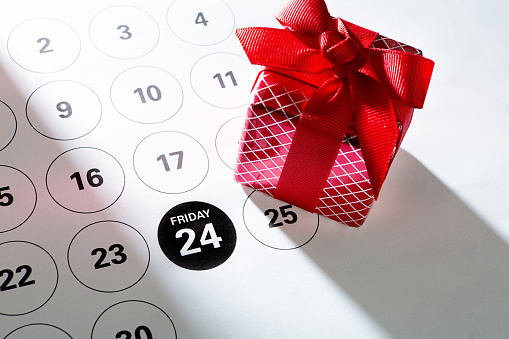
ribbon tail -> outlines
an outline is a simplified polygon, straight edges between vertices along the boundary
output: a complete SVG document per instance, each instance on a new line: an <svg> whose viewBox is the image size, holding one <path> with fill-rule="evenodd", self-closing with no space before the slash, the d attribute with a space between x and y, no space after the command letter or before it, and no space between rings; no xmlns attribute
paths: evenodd
<svg viewBox="0 0 509 339"><path fill-rule="evenodd" d="M377 199L381 188L387 174L396 146L399 135L399 131L395 114L390 100L382 85L374 79L363 74L351 72L350 77L352 88L352 95L356 113L357 129L360 145L370 179L375 199Z"/></svg>
<svg viewBox="0 0 509 339"><path fill-rule="evenodd" d="M351 101L350 87L347 79L339 79L335 78L317 91L309 101L302 114L297 127L281 174L274 194L275 198L282 200L311 212L315 210L335 161L349 122L353 114L353 108Z"/></svg>

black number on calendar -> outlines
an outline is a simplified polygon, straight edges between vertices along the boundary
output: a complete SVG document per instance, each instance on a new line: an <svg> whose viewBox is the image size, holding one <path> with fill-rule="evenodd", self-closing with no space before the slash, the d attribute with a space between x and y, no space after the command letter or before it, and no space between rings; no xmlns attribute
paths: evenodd
<svg viewBox="0 0 509 339"><path fill-rule="evenodd" d="M134 339L151 339L153 338L152 334L150 330L147 326L141 325L136 328L134 334ZM132 333L126 330L121 330L123 331L118 332L115 337L117 339L131 339L132 337Z"/></svg>
<svg viewBox="0 0 509 339"><path fill-rule="evenodd" d="M43 43L43 45L41 49L39 50L40 54L46 53L53 52L53 49L50 49L48 48L50 44L50 39L46 38L41 38L37 40L37 43Z"/></svg>
<svg viewBox="0 0 509 339"><path fill-rule="evenodd" d="M0 187L0 206L4 206L4 207L8 206L12 204L14 200L14 197L9 193L2 193L2 191L5 191L10 190L10 186Z"/></svg>
<svg viewBox="0 0 509 339"><path fill-rule="evenodd" d="M220 73L218 73L213 76L213 79L217 79L222 89L226 88L226 85ZM229 77L230 78L233 85L233 86L237 86L238 85L234 75L232 71L228 71L230 72L225 73L225 77Z"/></svg>
<svg viewBox="0 0 509 339"><path fill-rule="evenodd" d="M117 30L122 30L121 33L124 34L120 36L120 39L125 40L127 40L131 38L132 37L132 33L128 30L130 29L129 26L125 25L121 25L117 27Z"/></svg>
<svg viewBox="0 0 509 339"><path fill-rule="evenodd" d="M150 100L155 102L161 100L162 96L160 89L155 85L149 85L146 90L146 94ZM133 93L138 94L142 103L146 103L147 101L144 93L142 89L141 88L137 88L137 89L133 91Z"/></svg>
<svg viewBox="0 0 509 339"><path fill-rule="evenodd" d="M182 169L183 157L183 151L176 151L178 152L173 152L169 153L169 156L178 156L176 169ZM165 171L169 172L171 169L167 158L165 154L163 154L156 158L157 161L161 161L163 164Z"/></svg>
<svg viewBox="0 0 509 339"><path fill-rule="evenodd" d="M103 248L96 248L90 252L92 256L100 255L99 257L94 265L94 268L97 269L105 268L111 266L111 264L118 265L127 262L127 256L124 252L124 247L120 244L113 244L107 250ZM108 261L106 260L107 258L108 252L113 252L114 258Z"/></svg>
<svg viewBox="0 0 509 339"><path fill-rule="evenodd" d="M177 231L175 235L176 238L182 238L186 233L187 239L184 245L180 251L181 256L185 256L201 252L201 247L197 247L191 248L195 239L195 234L194 230L188 228L184 228ZM216 248L219 248L222 238L217 236L214 228L212 223L207 223L204 228L204 229L200 238L200 242L201 246L205 246L211 244Z"/></svg>
<svg viewBox="0 0 509 339"><path fill-rule="evenodd" d="M270 228L283 226L285 222L287 224L292 224L297 222L297 214L289 209L291 209L293 205L285 205L279 207L279 211L275 209L268 209L263 213L267 216L272 215L269 224ZM280 213L282 218L285 218L281 221L278 221L279 215Z"/></svg>
<svg viewBox="0 0 509 339"><path fill-rule="evenodd" d="M60 112L66 114L60 114L58 115L62 118L68 118L72 116L72 109L71 105L67 102L65 101L61 101L63 102L59 102L56 106L56 109Z"/></svg>
<svg viewBox="0 0 509 339"><path fill-rule="evenodd" d="M102 176L98 174L101 170L94 168L89 170L86 174L86 178L88 183L91 187L98 187L102 185L104 181L104 180ZM84 190L85 188L84 184L82 180L81 175L79 172L75 172L70 176L71 180L76 180L77 185L79 190Z"/></svg>
<svg viewBox="0 0 509 339"><path fill-rule="evenodd" d="M199 12L195 20L195 24L204 24L202 25L207 26L208 24L208 20L206 20L202 12Z"/></svg>
<svg viewBox="0 0 509 339"><path fill-rule="evenodd" d="M20 265L15 271L15 272L10 269L4 269L0 271L0 278L5 275L6 277L2 284L0 286L0 292L2 292L35 284L35 280L29 280L30 276L32 272L32 268L28 265ZM16 275L21 275L17 283L13 281Z"/></svg>

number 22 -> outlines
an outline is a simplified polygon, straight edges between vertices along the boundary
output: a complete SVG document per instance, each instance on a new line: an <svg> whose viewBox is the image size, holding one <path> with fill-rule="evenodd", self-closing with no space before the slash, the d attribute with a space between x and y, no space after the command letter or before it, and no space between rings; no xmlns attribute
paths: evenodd
<svg viewBox="0 0 509 339"><path fill-rule="evenodd" d="M32 268L28 265L21 265L16 269L16 273L22 273L23 270L25 272L17 284L10 284L14 276L14 272L9 269L4 269L0 271L0 277L6 273L7 277L4 281L0 286L0 292L2 292L20 287L28 286L34 284L35 284L35 280L28 280L32 272Z"/></svg>

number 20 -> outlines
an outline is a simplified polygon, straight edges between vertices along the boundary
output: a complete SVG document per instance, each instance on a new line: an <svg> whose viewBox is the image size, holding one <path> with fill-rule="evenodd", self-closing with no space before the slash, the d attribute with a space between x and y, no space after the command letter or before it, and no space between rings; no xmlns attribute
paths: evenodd
<svg viewBox="0 0 509 339"><path fill-rule="evenodd" d="M141 325L136 328L134 338L137 339L142 339L141 335L142 331L147 339L151 339L153 338L152 334L150 330L147 326ZM116 334L115 338L120 339L131 339L132 337L132 333L126 330L122 330Z"/></svg>

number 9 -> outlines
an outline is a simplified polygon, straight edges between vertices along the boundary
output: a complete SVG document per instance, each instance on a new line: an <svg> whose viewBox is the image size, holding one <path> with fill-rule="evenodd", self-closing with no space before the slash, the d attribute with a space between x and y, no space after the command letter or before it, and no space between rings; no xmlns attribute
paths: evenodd
<svg viewBox="0 0 509 339"><path fill-rule="evenodd" d="M56 106L56 108L59 112L66 113L68 114L60 114L59 116L62 118L67 118L71 117L72 113L72 109L71 105L67 102L65 101L61 101L63 102L59 102Z"/></svg>

